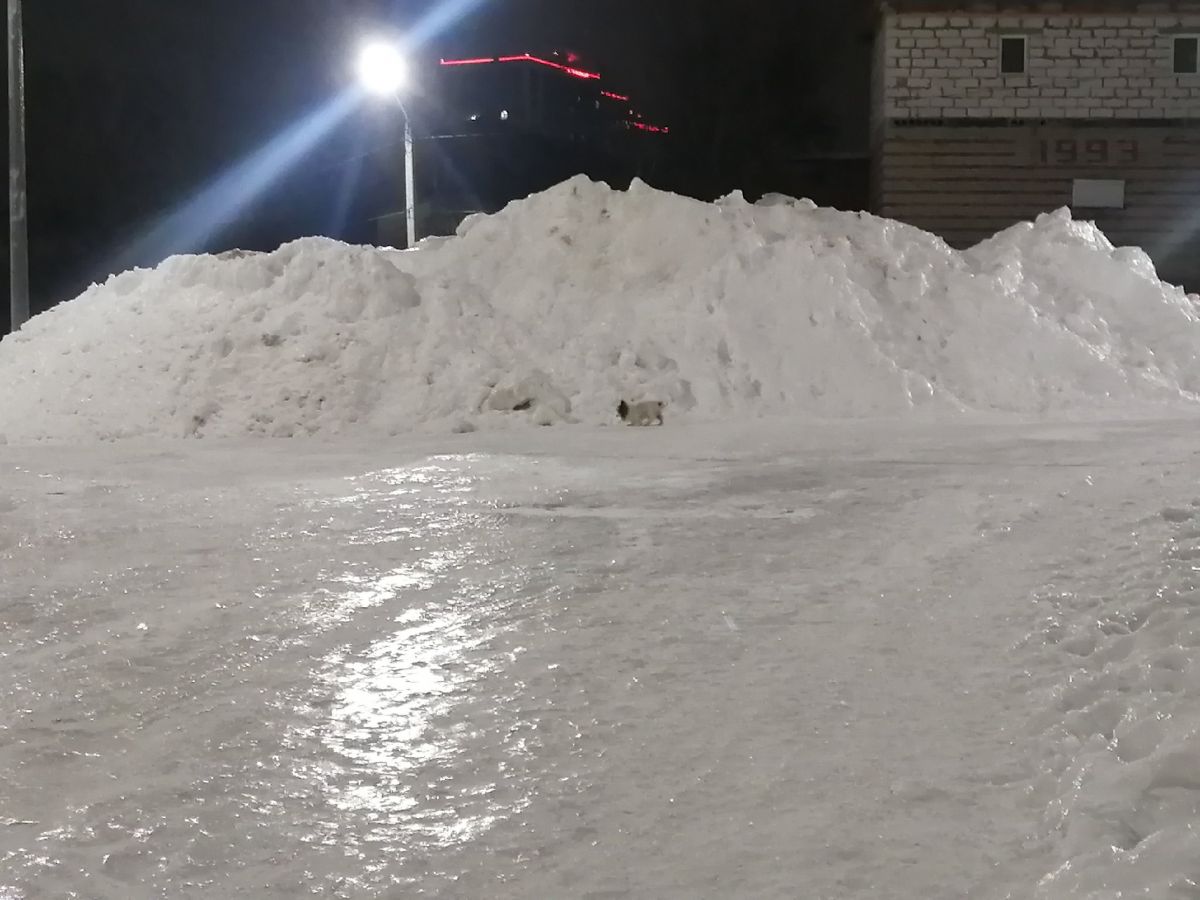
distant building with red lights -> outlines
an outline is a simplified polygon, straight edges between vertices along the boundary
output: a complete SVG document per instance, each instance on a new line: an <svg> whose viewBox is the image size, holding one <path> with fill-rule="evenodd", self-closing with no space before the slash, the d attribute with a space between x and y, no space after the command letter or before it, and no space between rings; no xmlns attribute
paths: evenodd
<svg viewBox="0 0 1200 900"><path fill-rule="evenodd" d="M569 54L520 54L442 60L426 82L423 101L415 115L417 134L418 212L423 233L448 233L467 213L496 211L511 201L545 189L579 173L620 186L637 176L649 177L658 159L670 126L647 119L635 106L630 96Z"/></svg>
<svg viewBox="0 0 1200 900"><path fill-rule="evenodd" d="M666 134L670 127L648 121L633 106L630 96L607 86L599 73L581 67L573 55L548 54L544 57L526 53L518 55L441 60L434 86L436 105L430 127L430 137L449 138L478 134L512 133L518 131L575 140L592 139L630 131Z"/></svg>

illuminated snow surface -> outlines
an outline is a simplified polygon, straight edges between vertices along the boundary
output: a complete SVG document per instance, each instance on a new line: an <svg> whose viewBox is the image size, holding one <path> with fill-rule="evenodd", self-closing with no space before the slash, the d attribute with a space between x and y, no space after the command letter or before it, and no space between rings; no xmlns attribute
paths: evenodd
<svg viewBox="0 0 1200 900"><path fill-rule="evenodd" d="M192 442L0 449L0 898L300 897L589 898L1195 898L1200 890L1200 575L1200 420L1106 425L861 423L551 429L368 442Z"/></svg>
<svg viewBox="0 0 1200 900"><path fill-rule="evenodd" d="M1054 213L963 252L896 222L778 199L700 203L637 186L623 194L578 178L407 254L306 239L271 253L179 258L108 280L0 343L0 900L228 897L871 900L1200 898L1200 332L1195 298L1159 281L1142 252L1115 248L1094 227ZM665 428L613 428L618 399L668 401Z"/></svg>
<svg viewBox="0 0 1200 900"><path fill-rule="evenodd" d="M636 186L626 193L576 178L491 216L468 220L454 239L429 241L412 254L349 246L318 238L294 242L270 254L175 257L154 270L126 272L37 318L0 345L0 439L159 437L440 432L612 421L618 398L668 401L673 422L764 416L860 417L981 411L1093 415L1098 408L1194 402L1200 389L1200 320L1193 297L1159 281L1145 253L1113 246L1095 227L1063 212L1018 225L962 254L927 232L892 221L774 198L753 205L734 195L714 205Z"/></svg>

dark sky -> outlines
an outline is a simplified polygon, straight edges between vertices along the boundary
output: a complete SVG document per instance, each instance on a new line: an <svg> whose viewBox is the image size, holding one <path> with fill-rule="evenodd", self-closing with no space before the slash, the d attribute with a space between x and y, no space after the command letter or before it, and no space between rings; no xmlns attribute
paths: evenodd
<svg viewBox="0 0 1200 900"><path fill-rule="evenodd" d="M26 27L31 229L35 307L64 298L113 266L116 250L222 170L249 154L338 92L348 75L347 61L359 38L379 22L405 31L450 3L469 10L432 35L423 50L433 59L442 54L574 50L655 116L671 122L680 164L668 170L663 187L708 197L743 185L762 190L786 187L789 155L865 149L867 55L855 2L764 0L738 4L720 0L245 0L26 0ZM337 158L340 135L323 152Z"/></svg>

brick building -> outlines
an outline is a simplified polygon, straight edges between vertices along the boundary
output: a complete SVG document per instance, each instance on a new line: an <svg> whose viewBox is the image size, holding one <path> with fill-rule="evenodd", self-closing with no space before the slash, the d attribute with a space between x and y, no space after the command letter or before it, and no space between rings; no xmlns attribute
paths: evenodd
<svg viewBox="0 0 1200 900"><path fill-rule="evenodd" d="M890 0L876 5L872 131L874 204L881 213L939 233L955 246L967 246L1016 222L1065 205L1078 217L1097 221L1115 243L1142 246L1154 258L1163 277L1200 290L1200 0L1015 0Z"/></svg>

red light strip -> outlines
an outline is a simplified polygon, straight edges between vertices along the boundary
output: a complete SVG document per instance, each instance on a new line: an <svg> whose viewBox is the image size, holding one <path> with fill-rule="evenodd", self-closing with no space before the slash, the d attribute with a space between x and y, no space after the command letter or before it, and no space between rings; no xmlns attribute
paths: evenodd
<svg viewBox="0 0 1200 900"><path fill-rule="evenodd" d="M547 66L564 72L578 78L588 80L600 80L600 74L561 64L526 53L521 55L492 58L448 59L441 59L440 64L444 66L479 65L483 64L525 61ZM628 99L613 94L613 99Z"/></svg>
<svg viewBox="0 0 1200 900"><path fill-rule="evenodd" d="M527 53L517 56L499 57L498 62L504 62L527 61L557 69L580 79L601 79L600 74L565 65L531 55Z"/></svg>
<svg viewBox="0 0 1200 900"><path fill-rule="evenodd" d="M561 64L527 54L494 58L488 57L461 59L440 59L440 65L447 66L480 65L495 63L520 62L531 62L560 70L577 78L589 80L598 80L602 77L596 73ZM644 132L660 134L670 134L670 127L649 124L641 120L642 115L631 110L629 114L637 118L627 122L628 126ZM619 102L628 102L630 97L608 91L600 91L602 96Z"/></svg>

